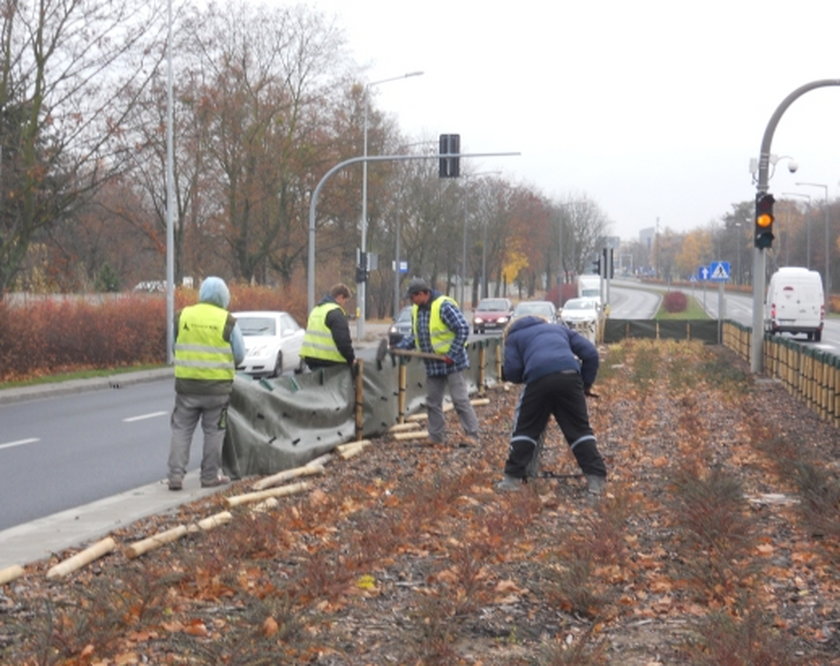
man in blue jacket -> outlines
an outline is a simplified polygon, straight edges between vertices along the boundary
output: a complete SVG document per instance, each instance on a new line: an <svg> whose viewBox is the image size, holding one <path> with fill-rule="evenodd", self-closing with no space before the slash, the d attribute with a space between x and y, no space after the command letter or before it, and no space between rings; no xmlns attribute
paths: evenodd
<svg viewBox="0 0 840 666"><path fill-rule="evenodd" d="M525 384L516 413L516 421L511 439L503 480L496 485L499 490L517 490L526 481L528 464L537 453L537 444L548 423L549 417L553 415L586 478L588 492L598 496L603 492L606 476L606 467L596 445L596 439L590 426L585 396L589 395L597 374L599 359L597 348L586 338L562 325L549 323L540 317L526 316L512 321L505 333L503 375L506 381Z"/></svg>

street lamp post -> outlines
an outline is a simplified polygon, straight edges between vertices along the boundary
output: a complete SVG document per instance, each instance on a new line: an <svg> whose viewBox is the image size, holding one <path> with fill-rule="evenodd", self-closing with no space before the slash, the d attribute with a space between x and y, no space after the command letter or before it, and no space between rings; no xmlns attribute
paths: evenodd
<svg viewBox="0 0 840 666"><path fill-rule="evenodd" d="M811 227L810 223L811 203L811 196L807 194L794 192L782 192L783 196L793 196L807 199L808 213L805 218L806 234L806 267L810 269L811 263ZM797 186L801 185L799 182Z"/></svg>
<svg viewBox="0 0 840 666"><path fill-rule="evenodd" d="M367 229L367 159L362 162L363 168L362 193L362 207L360 227L361 233L360 256L364 279L358 285L357 299L359 315L357 319L357 338L362 339L364 335L364 326L366 315L366 284L368 264L366 239ZM369 91L372 87L386 83L411 77L422 75L423 71L415 71L398 76L379 80L367 83L364 88L363 143L363 157L368 158L368 126L369 104Z"/></svg>
<svg viewBox="0 0 840 666"><path fill-rule="evenodd" d="M467 211L467 201L466 194L463 198L463 229L462 248L460 304L463 309L465 303L465 287L467 272L467 222L468 218ZM500 174L502 172L497 170L495 171L486 171L468 174L463 174L459 177L463 179L473 178L481 176L494 175ZM482 281L483 279L485 258L483 250L482 259ZM481 298L480 292L478 297Z"/></svg>
<svg viewBox="0 0 840 666"><path fill-rule="evenodd" d="M825 224L825 245L824 249L825 255L825 287L824 291L826 302L826 314L829 310L831 289L830 260L831 253L830 234L830 213L828 195L828 185L824 184L807 182L797 182L796 186L806 186L823 188L824 192L824 202L825 210L824 214ZM808 267L810 268L810 262Z"/></svg>

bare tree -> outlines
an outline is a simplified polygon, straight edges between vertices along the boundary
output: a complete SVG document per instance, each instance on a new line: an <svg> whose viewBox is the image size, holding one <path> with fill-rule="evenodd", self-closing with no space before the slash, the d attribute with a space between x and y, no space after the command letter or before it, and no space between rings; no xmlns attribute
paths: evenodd
<svg viewBox="0 0 840 666"><path fill-rule="evenodd" d="M0 203L0 295L8 289L19 272L31 243L46 229L55 224L71 224L73 209L89 194L123 168L121 156L110 140L122 130L127 106L114 104L115 94L130 81L141 89L147 81L160 50L150 48L163 28L159 2L138 3L127 0L36 0L28 4L5 0L0 21L0 174L4 185Z"/></svg>

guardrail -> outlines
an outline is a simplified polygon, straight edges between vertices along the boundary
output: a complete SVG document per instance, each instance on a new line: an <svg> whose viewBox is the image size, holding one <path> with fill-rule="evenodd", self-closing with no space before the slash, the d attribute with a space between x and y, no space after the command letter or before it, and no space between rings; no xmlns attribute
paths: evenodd
<svg viewBox="0 0 840 666"><path fill-rule="evenodd" d="M802 345L789 338L765 334L763 347L762 366L767 375L779 379L788 391L803 402L824 420L840 427L840 357L828 351ZM726 319L723 324L723 344L729 348L746 361L750 360L751 328Z"/></svg>
<svg viewBox="0 0 840 666"><path fill-rule="evenodd" d="M779 379L791 394L801 400L824 420L840 427L840 357L828 351L802 345L793 339L766 334L764 338L762 365L767 375ZM750 362L751 328L730 320L631 320L607 319L599 332L599 341L609 344L628 338L656 339L701 340L709 344L722 344L733 351L746 362Z"/></svg>

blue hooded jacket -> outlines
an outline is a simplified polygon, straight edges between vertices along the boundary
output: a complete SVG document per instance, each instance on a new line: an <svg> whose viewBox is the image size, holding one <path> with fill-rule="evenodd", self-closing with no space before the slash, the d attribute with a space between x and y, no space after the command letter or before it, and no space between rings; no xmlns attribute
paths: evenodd
<svg viewBox="0 0 840 666"><path fill-rule="evenodd" d="M570 370L575 370L581 374L584 388L588 389L594 384L599 366L599 358L597 349L587 338L563 325L550 323L539 317L526 316L513 321L507 331L504 349L503 373L505 380L515 383L530 383L548 374Z"/></svg>

